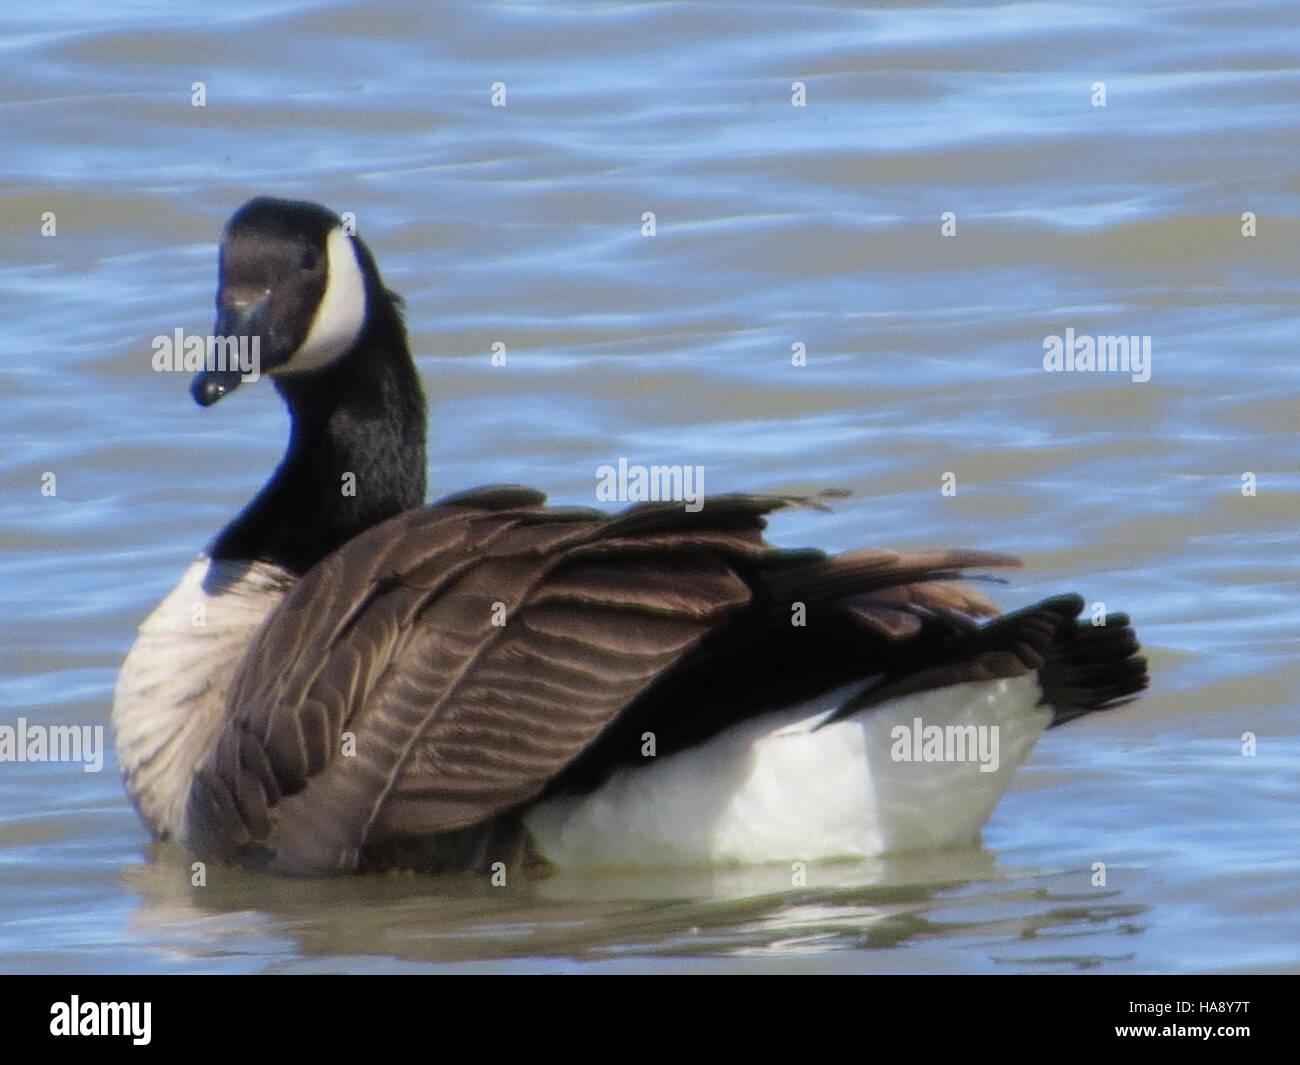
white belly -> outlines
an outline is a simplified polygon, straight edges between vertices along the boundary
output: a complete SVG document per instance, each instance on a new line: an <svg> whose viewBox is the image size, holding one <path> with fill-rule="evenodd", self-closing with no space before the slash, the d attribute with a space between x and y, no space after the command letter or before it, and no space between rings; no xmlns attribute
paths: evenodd
<svg viewBox="0 0 1300 1065"><path fill-rule="evenodd" d="M869 857L886 853L972 842L1052 716L1049 708L1037 706L1041 693L1034 675L1009 680L969 683L906 697L814 731L814 727L861 685L730 728L702 746L617 772L591 795L545 802L532 809L524 819L541 854L558 866L748 863ZM984 726L985 746L967 751L962 761L924 760L928 752L895 730L905 726L909 738L918 717L925 726ZM945 755L963 753L950 744Z"/></svg>
<svg viewBox="0 0 1300 1065"><path fill-rule="evenodd" d="M157 836L181 838L186 803L193 774L210 753L225 721L226 697L236 669L261 623L296 579L290 573L265 563L211 563L203 556L188 567L178 584L141 625L139 634L120 670L111 714L120 766L131 798Z"/></svg>

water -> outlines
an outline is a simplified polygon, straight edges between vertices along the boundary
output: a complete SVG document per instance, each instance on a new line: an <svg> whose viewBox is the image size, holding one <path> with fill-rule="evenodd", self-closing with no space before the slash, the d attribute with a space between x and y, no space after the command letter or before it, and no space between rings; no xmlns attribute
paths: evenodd
<svg viewBox="0 0 1300 1065"><path fill-rule="evenodd" d="M105 724L115 672L140 620L278 461L288 423L269 387L251 388L208 412L190 403L185 376L150 371L152 336L210 329L217 233L232 210L254 193L311 198L354 213L391 286L402 292L432 409L433 495L498 480L538 484L559 501L592 504L597 466L618 461L702 464L708 491L850 489L829 514L797 512L773 523L777 542L834 548L966 544L1020 552L1028 565L995 593L1008 608L1066 589L1135 615L1155 680L1141 703L1049 734L993 816L978 849L812 868L796 888L789 868L568 875L508 887L410 877L298 883L221 870L195 889L182 851L148 844L110 761L98 775L62 763L0 765L0 969L5 971L660 970L1136 972L1300 970L1300 712L1297 708L1297 395L1297 29L1289 4L1033 4L981 7L730 4L280 4L236 0L210 12L153 3L6 5L0 17L0 723ZM1043 372L1043 340L1065 332L1151 336L1152 377Z"/></svg>

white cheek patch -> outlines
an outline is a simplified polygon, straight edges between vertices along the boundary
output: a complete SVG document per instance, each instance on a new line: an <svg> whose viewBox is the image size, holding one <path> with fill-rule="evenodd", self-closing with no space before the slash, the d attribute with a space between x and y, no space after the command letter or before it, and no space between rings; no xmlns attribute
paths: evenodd
<svg viewBox="0 0 1300 1065"><path fill-rule="evenodd" d="M339 226L329 233L326 245L326 286L305 339L286 364L278 369L278 373L297 373L319 369L345 354L355 343L364 325L366 312L365 280L351 240Z"/></svg>

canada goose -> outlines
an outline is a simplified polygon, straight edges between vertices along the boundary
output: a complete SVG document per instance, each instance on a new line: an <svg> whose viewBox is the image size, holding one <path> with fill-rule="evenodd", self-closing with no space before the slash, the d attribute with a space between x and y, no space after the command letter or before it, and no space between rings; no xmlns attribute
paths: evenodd
<svg viewBox="0 0 1300 1065"><path fill-rule="evenodd" d="M678 503L644 503L613 516L582 508L546 508L543 495L521 487L485 487L424 506L426 408L395 295L385 289L371 252L327 208L260 197L237 210L222 236L215 334L258 341L261 359L293 418L288 453L261 492L215 539L143 624L119 675L112 714L119 757L130 796L156 836L181 840L199 856L306 875L400 867L437 871L484 869L496 861L563 865L789 861L861 856L972 841L1043 729L1130 700L1148 681L1127 616L1081 623L1082 599L1063 595L1003 617L979 589L958 580L965 569L1019 565L1012 555L971 550L818 552L774 549L763 542L764 515L797 500L741 495L713 497L695 514ZM206 407L239 385L239 370L206 369L193 380L192 395Z"/></svg>

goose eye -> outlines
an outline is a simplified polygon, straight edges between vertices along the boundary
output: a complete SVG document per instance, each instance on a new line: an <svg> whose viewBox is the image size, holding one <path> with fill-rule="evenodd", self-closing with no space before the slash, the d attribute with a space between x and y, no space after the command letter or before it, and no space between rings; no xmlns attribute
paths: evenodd
<svg viewBox="0 0 1300 1065"><path fill-rule="evenodd" d="M300 261L301 268L306 271L312 271L316 269L318 261L316 252L311 247L303 250Z"/></svg>

